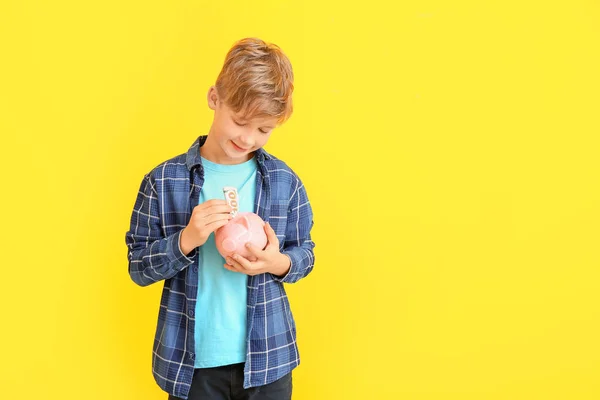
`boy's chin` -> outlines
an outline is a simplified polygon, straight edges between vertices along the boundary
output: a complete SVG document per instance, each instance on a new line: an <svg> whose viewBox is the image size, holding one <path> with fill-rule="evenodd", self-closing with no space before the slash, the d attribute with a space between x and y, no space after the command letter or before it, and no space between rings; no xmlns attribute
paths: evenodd
<svg viewBox="0 0 600 400"><path fill-rule="evenodd" d="M249 156L252 152L248 151L244 152L241 152L231 148L227 148L224 152L231 161L238 161L238 162L242 161L247 160Z"/></svg>

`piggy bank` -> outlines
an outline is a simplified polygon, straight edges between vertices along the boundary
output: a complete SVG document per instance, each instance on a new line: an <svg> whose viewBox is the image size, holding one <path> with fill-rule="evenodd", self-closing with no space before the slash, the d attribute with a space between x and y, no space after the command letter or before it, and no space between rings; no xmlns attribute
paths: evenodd
<svg viewBox="0 0 600 400"><path fill-rule="evenodd" d="M251 212L240 212L225 225L218 229L215 233L215 240L217 249L224 259L234 254L238 254L251 261L256 259L252 254L245 246L248 241L257 248L261 250L265 248L268 240L264 229L265 223L260 216Z"/></svg>

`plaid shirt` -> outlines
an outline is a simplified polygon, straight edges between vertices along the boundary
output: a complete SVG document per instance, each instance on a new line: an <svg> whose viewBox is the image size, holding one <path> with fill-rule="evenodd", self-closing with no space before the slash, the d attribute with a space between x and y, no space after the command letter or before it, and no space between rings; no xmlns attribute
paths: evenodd
<svg viewBox="0 0 600 400"><path fill-rule="evenodd" d="M200 136L187 152L162 163L144 176L135 203L130 222L130 229L125 236L128 253L128 266L131 279L140 286L146 286L160 281L164 282L152 357L153 375L158 385L169 394L187 399L194 371L194 313L197 296L198 272L198 247L186 256L181 250L179 244L180 234L189 222L193 208L199 203L199 196L204 180L204 173L199 150L208 136ZM255 152L258 164L255 212L272 226L280 242L280 251L291 258L290 271L282 278L266 273L248 277L247 316L247 349L244 380L244 388L268 384L291 372L300 362L296 340L296 328L283 283L294 283L309 274L313 268L315 260L310 232L313 225L313 215L306 191L299 177L282 161L269 154L262 148Z"/></svg>

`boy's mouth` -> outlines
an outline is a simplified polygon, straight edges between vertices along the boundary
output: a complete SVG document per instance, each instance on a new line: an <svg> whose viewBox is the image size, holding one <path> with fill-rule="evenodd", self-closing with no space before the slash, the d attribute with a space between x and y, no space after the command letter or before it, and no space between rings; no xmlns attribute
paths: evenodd
<svg viewBox="0 0 600 400"><path fill-rule="evenodd" d="M232 140L232 143L236 149L237 150L241 152L244 152L249 150L250 149L245 149L239 146L234 142Z"/></svg>

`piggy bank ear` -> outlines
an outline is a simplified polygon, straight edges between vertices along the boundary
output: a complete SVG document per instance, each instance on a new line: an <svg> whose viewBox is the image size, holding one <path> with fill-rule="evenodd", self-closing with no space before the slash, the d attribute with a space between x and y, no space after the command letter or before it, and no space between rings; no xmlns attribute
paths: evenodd
<svg viewBox="0 0 600 400"><path fill-rule="evenodd" d="M245 215L244 214L240 220L241 225L248 231L250 230L250 221L249 221L247 216Z"/></svg>
<svg viewBox="0 0 600 400"><path fill-rule="evenodd" d="M250 222L247 216L245 214L241 220L241 224L245 230L244 235L243 235L247 241L253 240L252 239L252 232L250 229Z"/></svg>

